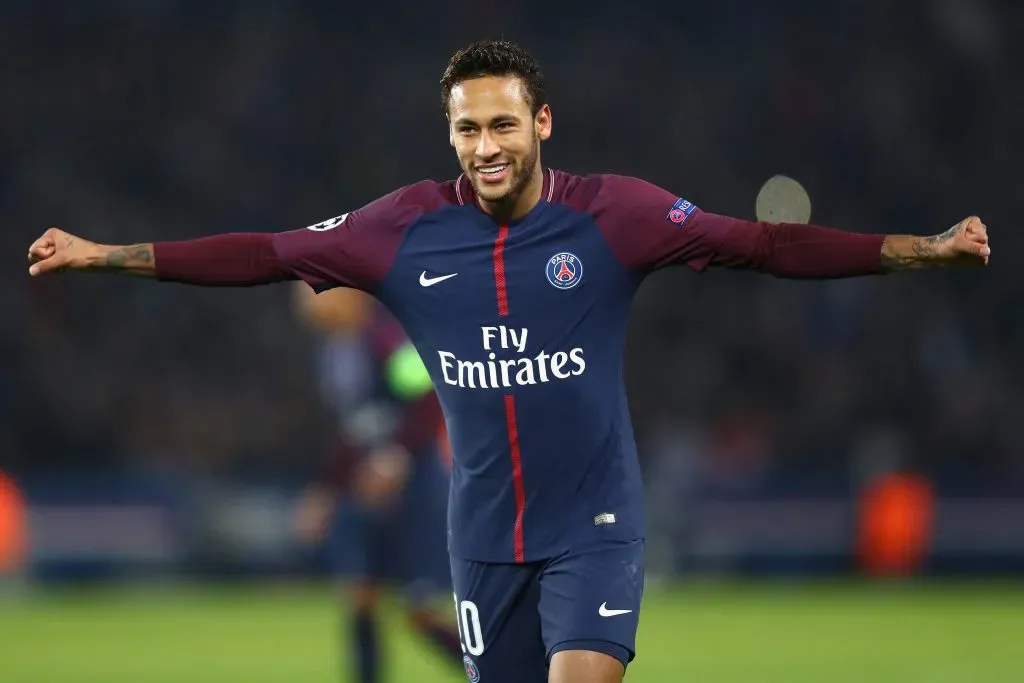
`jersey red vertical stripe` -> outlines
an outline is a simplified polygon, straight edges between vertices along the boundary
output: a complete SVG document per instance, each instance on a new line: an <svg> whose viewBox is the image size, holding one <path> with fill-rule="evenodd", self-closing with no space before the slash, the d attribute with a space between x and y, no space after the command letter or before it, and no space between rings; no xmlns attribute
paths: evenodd
<svg viewBox="0 0 1024 683"><path fill-rule="evenodd" d="M504 254L504 246L508 233L508 225L501 225L495 242L493 255L498 309L499 315L508 315L508 301L505 277Z"/></svg>
<svg viewBox="0 0 1024 683"><path fill-rule="evenodd" d="M521 564L524 560L523 519L525 508L525 493L522 475L522 466L514 397L511 393L504 396L506 419L512 464L513 483L516 503L516 515L513 533L513 537L515 561Z"/></svg>
<svg viewBox="0 0 1024 683"><path fill-rule="evenodd" d="M506 394L504 398L506 421L512 465L513 484L516 503L516 514L513 532L513 540L515 561L520 563L524 561L523 520L525 508L525 493L522 474L522 464L514 398L512 394ZM495 242L493 256L498 312L501 317L509 314L508 300L505 276L504 247L508 234L508 225L501 225Z"/></svg>

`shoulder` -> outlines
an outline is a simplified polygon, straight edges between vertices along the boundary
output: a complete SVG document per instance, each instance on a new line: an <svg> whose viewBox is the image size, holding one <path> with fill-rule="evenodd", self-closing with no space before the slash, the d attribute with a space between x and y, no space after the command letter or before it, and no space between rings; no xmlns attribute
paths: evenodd
<svg viewBox="0 0 1024 683"><path fill-rule="evenodd" d="M648 181L635 177L613 174L572 175L567 173L555 172L558 181L556 185L558 201L575 210L593 214L604 214L620 212L631 212L637 209L650 209L667 214L679 199L676 195Z"/></svg>
<svg viewBox="0 0 1024 683"><path fill-rule="evenodd" d="M302 279L319 291L345 285L373 293L387 275L410 227L426 214L439 210L451 204L445 185L429 179L399 188L354 210L309 226L305 228L276 233L273 238L275 253L293 277Z"/></svg>
<svg viewBox="0 0 1024 683"><path fill-rule="evenodd" d="M353 213L363 218L370 218L376 223L380 222L395 227L406 227L422 215L434 212L455 203L454 181L440 182L432 180L423 180L397 189L386 195L382 196Z"/></svg>
<svg viewBox="0 0 1024 683"><path fill-rule="evenodd" d="M565 173L559 194L561 202L571 209L589 216L603 235L614 255L627 267L647 270L678 261L695 262L701 236L699 231L678 229L682 227L692 228L695 222L690 216L699 212L695 206L678 195L643 179L624 175L604 174L572 176Z"/></svg>
<svg viewBox="0 0 1024 683"><path fill-rule="evenodd" d="M455 197L455 180L439 181L428 179L404 186L396 190L387 196L397 203L413 205L432 210L450 204L457 203Z"/></svg>

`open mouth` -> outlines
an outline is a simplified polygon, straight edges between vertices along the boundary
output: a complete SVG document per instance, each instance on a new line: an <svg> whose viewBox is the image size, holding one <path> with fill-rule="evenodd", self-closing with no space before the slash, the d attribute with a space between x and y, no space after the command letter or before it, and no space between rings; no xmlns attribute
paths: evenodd
<svg viewBox="0 0 1024 683"><path fill-rule="evenodd" d="M479 166L475 169L484 182L493 183L502 182L507 176L511 165L507 163L483 166Z"/></svg>

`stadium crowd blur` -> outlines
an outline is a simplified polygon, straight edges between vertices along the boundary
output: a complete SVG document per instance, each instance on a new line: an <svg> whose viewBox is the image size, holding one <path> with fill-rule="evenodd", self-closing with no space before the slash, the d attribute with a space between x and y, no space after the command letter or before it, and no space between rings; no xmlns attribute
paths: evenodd
<svg viewBox="0 0 1024 683"><path fill-rule="evenodd" d="M987 222L996 249L987 272L936 272L826 283L787 282L747 273L667 271L647 281L635 306L627 356L627 382L648 479L727 490L851 481L870 468L898 463L959 485L1024 491L1024 285L1013 263L1022 246L1022 195L1013 190L1022 96L1013 75L1024 65L1024 4L948 0L896 3L871 0L630 4L503 2L408 3L401 11L386 3L142 0L96 4L4 2L0 33L4 106L0 108L0 193L3 323L0 339L0 460L16 472L103 466L207 476L285 475L317 462L332 421L320 406L311 356L314 341L295 319L288 287L215 291L89 275L31 281L22 261L29 241L51 224L102 242L130 243L229 231L298 228L346 211L407 182L458 174L438 102L438 80L450 51L471 39L501 35L528 45L546 66L556 133L543 152L547 164L567 171L633 174L674 190L704 209L752 219L756 191L769 176L782 172L803 182L813 201L812 222L861 231L934 233L975 212Z"/></svg>

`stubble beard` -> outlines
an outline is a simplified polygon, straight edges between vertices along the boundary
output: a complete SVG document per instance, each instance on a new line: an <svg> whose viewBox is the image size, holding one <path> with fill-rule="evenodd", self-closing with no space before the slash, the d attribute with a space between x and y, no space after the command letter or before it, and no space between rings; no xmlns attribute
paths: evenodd
<svg viewBox="0 0 1024 683"><path fill-rule="evenodd" d="M516 201L524 189L533 179L539 154L540 141L536 139L530 152L520 160L511 163L511 173L506 185L507 189L492 188L479 180L479 175L475 172L471 177L475 178L474 191L481 200L494 204L510 204Z"/></svg>

